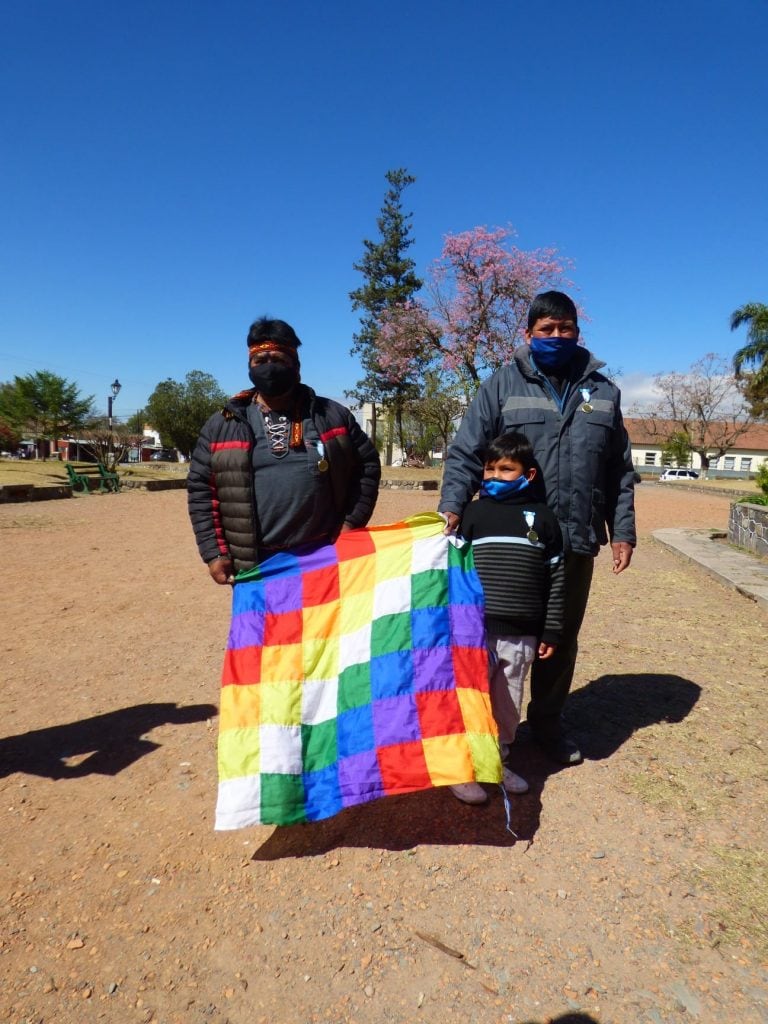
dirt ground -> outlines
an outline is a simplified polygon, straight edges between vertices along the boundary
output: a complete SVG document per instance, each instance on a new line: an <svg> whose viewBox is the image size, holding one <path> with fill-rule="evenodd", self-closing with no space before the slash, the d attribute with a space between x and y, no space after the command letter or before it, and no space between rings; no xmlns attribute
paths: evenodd
<svg viewBox="0 0 768 1024"><path fill-rule="evenodd" d="M502 800L496 792L484 808L462 806L444 789L358 807L317 825L213 833L218 681L228 622L228 591L211 583L194 547L182 492L126 493L0 507L2 660L0 755L0 1020L20 1024L140 1024L378 1024L408 1022L663 1024L686 1020L764 1024L768 1021L765 694L768 665L765 612L649 539L651 529L678 525L726 528L729 499L646 483L637 489L641 543L630 571L614 579L605 555L599 559L568 718L587 755L583 766L559 771L528 743L515 746L516 768L531 780L531 792L512 801L514 840L505 830ZM435 505L433 494L383 491L375 521L388 522Z"/></svg>

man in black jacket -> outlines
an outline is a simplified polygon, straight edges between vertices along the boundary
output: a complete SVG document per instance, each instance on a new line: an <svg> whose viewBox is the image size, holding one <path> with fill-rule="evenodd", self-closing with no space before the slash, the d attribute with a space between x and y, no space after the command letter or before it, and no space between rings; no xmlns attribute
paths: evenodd
<svg viewBox="0 0 768 1024"><path fill-rule="evenodd" d="M526 718L534 738L551 757L566 765L581 761L579 746L563 730L560 717L573 679L580 630L590 591L594 559L601 546L611 541L613 573L618 574L629 566L636 540L634 508L634 472L629 441L622 419L619 390L600 370L605 365L580 345L576 305L566 294L550 290L533 298L524 343L514 351L511 361L482 383L464 418L446 459L439 509L447 520L446 533L456 530L464 507L480 485L483 469L479 453L491 439L510 430L525 434L532 444L549 505L560 523L565 551L565 619L562 639L551 659L535 661L531 674L531 698Z"/></svg>
<svg viewBox="0 0 768 1024"><path fill-rule="evenodd" d="M314 542L331 542L343 531L367 525L375 507L380 476L380 460L375 449L346 406L317 395L300 381L299 338L287 322L263 318L251 325L247 339L252 387L233 397L225 407L206 422L192 456L188 479L188 508L200 553L216 583L233 583L235 573L251 568L275 552Z"/></svg>

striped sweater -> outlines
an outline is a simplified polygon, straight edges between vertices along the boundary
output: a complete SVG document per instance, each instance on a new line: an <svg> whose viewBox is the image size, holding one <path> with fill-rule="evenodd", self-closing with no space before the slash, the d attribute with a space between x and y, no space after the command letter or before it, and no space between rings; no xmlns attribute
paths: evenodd
<svg viewBox="0 0 768 1024"><path fill-rule="evenodd" d="M461 535L472 544L475 564L484 591L486 606L485 619L490 634L515 636L532 635L544 642L555 645L560 641L563 625L564 601L564 564L562 534L556 518L546 505L532 498L530 488L501 500L482 496L465 507L461 523Z"/></svg>

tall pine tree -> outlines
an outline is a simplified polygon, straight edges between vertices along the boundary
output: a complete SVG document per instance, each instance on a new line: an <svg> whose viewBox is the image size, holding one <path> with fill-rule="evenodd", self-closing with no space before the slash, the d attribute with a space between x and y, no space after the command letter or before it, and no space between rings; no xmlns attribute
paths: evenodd
<svg viewBox="0 0 768 1024"><path fill-rule="evenodd" d="M392 408L400 423L403 406L409 395L410 385L394 379L379 364L376 346L382 312L407 302L421 289L422 281L414 274L415 262L405 254L414 241L410 236L412 213L404 213L402 205L402 192L417 180L402 167L384 174L389 186L377 223L380 238L375 241L363 239L364 255L352 268L363 276L362 285L350 293L352 309L361 311L359 332L354 335L351 353L359 358L364 375L347 395L360 403L372 402L372 441L376 444L376 403L383 404Z"/></svg>

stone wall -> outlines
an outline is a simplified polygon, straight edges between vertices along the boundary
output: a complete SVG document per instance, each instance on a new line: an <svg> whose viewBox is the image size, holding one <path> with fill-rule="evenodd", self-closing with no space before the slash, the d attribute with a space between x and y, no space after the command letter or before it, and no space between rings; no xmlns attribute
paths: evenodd
<svg viewBox="0 0 768 1024"><path fill-rule="evenodd" d="M763 506L750 503L735 503L730 506L728 533L729 542L761 556L768 557L768 506Z"/></svg>
<svg viewBox="0 0 768 1024"><path fill-rule="evenodd" d="M72 498L72 487L67 484L44 486L35 486L31 484L10 484L0 486L0 503L21 502L66 498Z"/></svg>

